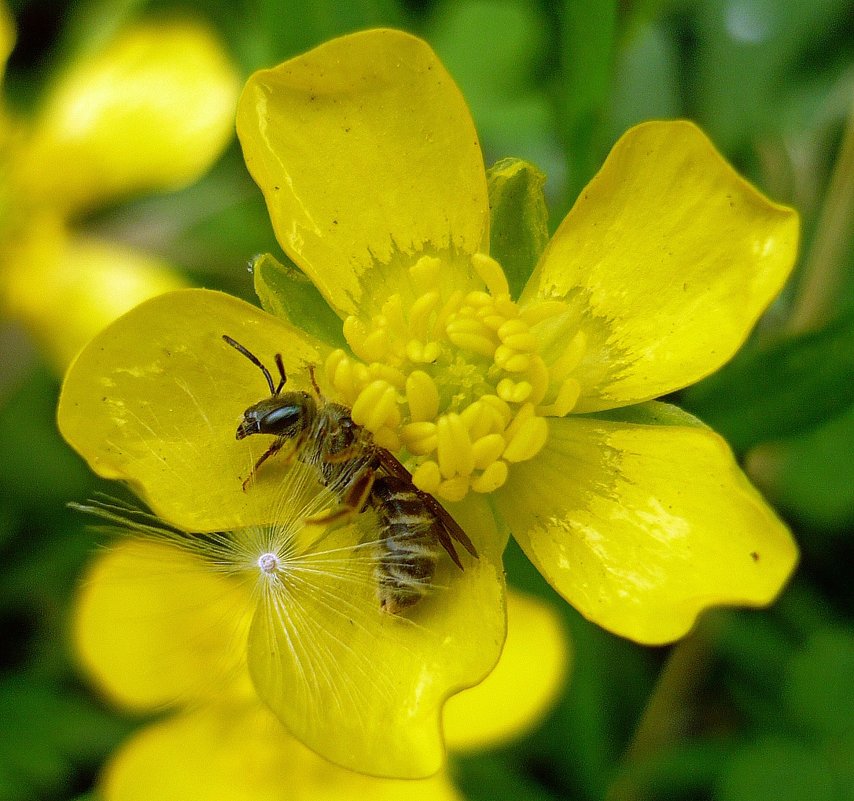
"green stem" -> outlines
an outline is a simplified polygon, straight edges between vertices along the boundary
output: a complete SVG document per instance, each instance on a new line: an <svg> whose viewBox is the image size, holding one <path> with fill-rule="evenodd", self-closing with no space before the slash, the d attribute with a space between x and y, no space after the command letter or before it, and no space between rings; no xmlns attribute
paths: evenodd
<svg viewBox="0 0 854 801"><path fill-rule="evenodd" d="M713 651L712 632L707 615L693 633L673 646L645 710L641 717L632 739L624 754L621 768L606 797L606 801L643 801L649 793L639 780L637 767L666 751L684 738L694 713L694 700L698 688L705 679Z"/></svg>
<svg viewBox="0 0 854 801"><path fill-rule="evenodd" d="M854 105L849 114L845 132L829 183L811 248L804 262L803 273L788 324L789 332L798 333L820 327L832 313L839 294L843 271L846 264L845 251L851 236L854 219Z"/></svg>

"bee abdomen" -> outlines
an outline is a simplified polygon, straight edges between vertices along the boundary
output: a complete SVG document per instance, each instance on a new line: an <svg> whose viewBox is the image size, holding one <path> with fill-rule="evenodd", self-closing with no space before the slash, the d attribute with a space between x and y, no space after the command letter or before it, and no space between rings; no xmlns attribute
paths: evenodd
<svg viewBox="0 0 854 801"><path fill-rule="evenodd" d="M380 602L385 611L394 614L414 605L430 591L438 557L434 528L437 523L414 491L403 482L391 477L382 477L375 482L372 493L381 534L380 551L376 572Z"/></svg>

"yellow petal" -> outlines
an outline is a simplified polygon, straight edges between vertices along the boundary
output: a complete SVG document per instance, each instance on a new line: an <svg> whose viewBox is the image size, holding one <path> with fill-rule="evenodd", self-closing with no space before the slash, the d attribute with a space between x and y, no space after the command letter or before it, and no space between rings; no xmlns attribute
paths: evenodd
<svg viewBox="0 0 854 801"><path fill-rule="evenodd" d="M73 238L56 217L41 215L14 244L7 243L6 263L0 276L6 313L22 322L59 373L63 373L79 350L100 331L121 315L144 300L185 286L184 279L159 260L128 248L91 238Z"/></svg>
<svg viewBox="0 0 854 801"><path fill-rule="evenodd" d="M450 694L480 682L497 662L505 634L501 553L504 547L487 504L481 500L458 506L454 513L480 554L475 560L458 547L465 570L458 569L437 543L421 543L437 554L435 574L425 596L397 615L381 609L378 588L384 569L378 565L381 532L370 526L370 514L360 515L357 533L349 528L332 531L318 546L282 569L282 584L263 598L249 635L249 669L259 695L300 741L338 765L374 775L416 779L439 771L444 759L440 722L442 705Z"/></svg>
<svg viewBox="0 0 854 801"><path fill-rule="evenodd" d="M239 82L238 74L211 30L201 23L185 20L172 22L150 22L127 29L99 54L84 58L64 75L46 100L37 120L27 179L35 195L67 209L79 210L129 193L177 188L198 178L212 164L230 140Z"/></svg>
<svg viewBox="0 0 854 801"><path fill-rule="evenodd" d="M429 779L414 781L378 779L350 772L322 760L291 737L269 712L259 707L231 707L221 705L195 710L146 727L126 743L108 764L101 781L99 797L109 801L286 801L461 801L447 774L443 772Z"/></svg>
<svg viewBox="0 0 854 801"><path fill-rule="evenodd" d="M73 631L78 658L95 683L116 703L134 710L155 710L170 703L195 703L231 695L253 697L245 670L245 644L252 598L243 587L205 568L198 558L166 545L124 539L100 553L84 577L76 604Z"/></svg>
<svg viewBox="0 0 854 801"><path fill-rule="evenodd" d="M259 369L221 339L226 333L254 353L276 374L273 355L282 352L288 375L287 389L309 390L308 364L321 365L328 351L288 324L240 300L218 292L190 289L163 295L138 306L97 336L81 353L67 373L59 403L58 420L62 434L100 476L127 481L156 513L171 523L195 531L223 530L266 520L278 497L284 460L271 459L258 474L250 493L241 484L273 438L254 435L239 442L234 438L245 408L271 394Z"/></svg>
<svg viewBox="0 0 854 801"><path fill-rule="evenodd" d="M507 596L508 627L507 640L496 668L482 683L451 698L445 706L444 721L446 740L449 750L458 751L494 747L521 736L536 725L546 714L565 685L571 656L570 645L558 615L552 606L530 596L511 591Z"/></svg>
<svg viewBox="0 0 854 801"><path fill-rule="evenodd" d="M797 549L789 533L738 468L725 442L706 427L685 425L646 425L572 417L551 421L549 443L533 461L516 464L498 499L500 510L522 548L547 579L579 612L608 630L645 644L672 642L689 631L701 610L718 605L766 605L775 598L796 564Z"/></svg>
<svg viewBox="0 0 854 801"><path fill-rule="evenodd" d="M651 122L634 127L618 141L598 175L590 182L554 236L522 296L529 300L536 296L566 298L575 309L588 340L587 353L578 373L584 388L577 409L583 411L611 408L654 398L697 381L728 360L745 339L761 313L780 290L794 263L798 238L798 218L794 210L771 203L744 180L720 156L699 129L689 122Z"/></svg>
<svg viewBox="0 0 854 801"><path fill-rule="evenodd" d="M342 316L358 312L368 270L395 260L397 254L454 250L467 255L484 248L488 240L488 203L485 173L474 125L457 87L425 42L398 31L373 30L336 39L275 68L252 75L239 102L237 126L247 165L264 193L279 242Z"/></svg>
<svg viewBox="0 0 854 801"><path fill-rule="evenodd" d="M16 36L13 16L5 2L0 2L0 83L4 77L6 62L15 44L15 40Z"/></svg>

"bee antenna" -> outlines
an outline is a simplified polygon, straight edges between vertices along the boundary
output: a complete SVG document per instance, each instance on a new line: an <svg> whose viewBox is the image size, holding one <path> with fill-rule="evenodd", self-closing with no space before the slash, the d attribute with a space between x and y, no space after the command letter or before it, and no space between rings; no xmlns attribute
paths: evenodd
<svg viewBox="0 0 854 801"><path fill-rule="evenodd" d="M274 358L280 375L280 381L277 387L273 393L273 395L278 395L286 382L286 374L281 353L276 353Z"/></svg>
<svg viewBox="0 0 854 801"><path fill-rule="evenodd" d="M312 385L319 399L323 402L323 395L320 389L316 380L315 373L315 364L309 364L308 369Z"/></svg>
<svg viewBox="0 0 854 801"><path fill-rule="evenodd" d="M223 334L222 339L228 344L234 348L248 359L261 370L270 389L271 395L275 396L279 393L286 380L280 353L276 355L276 361L280 371L281 377L281 381L278 388L275 388L270 372L262 362L252 353L246 348L228 335Z"/></svg>

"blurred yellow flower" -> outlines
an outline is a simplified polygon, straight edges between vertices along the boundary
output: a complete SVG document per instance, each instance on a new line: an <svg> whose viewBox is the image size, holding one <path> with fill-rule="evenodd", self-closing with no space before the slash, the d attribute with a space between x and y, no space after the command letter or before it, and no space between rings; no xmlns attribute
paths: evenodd
<svg viewBox="0 0 854 801"><path fill-rule="evenodd" d="M141 730L113 757L104 774L101 791L105 801L144 799L267 799L458 798L445 769L430 779L411 781L370 778L331 764L302 746L258 699L247 673L246 641L261 624L253 618L252 578L226 564L230 553L249 561L248 540L218 538L215 562L210 545L176 539L161 529L161 539L122 539L98 556L81 585L75 616L75 643L83 666L113 702L140 712L176 707L174 715ZM481 685L451 698L444 713L447 746L452 750L485 748L524 733L543 717L564 685L570 652L556 612L538 600L512 593L508 598L509 636L498 667ZM317 686L313 705L299 711L313 720L336 716L336 706L344 705L337 727L325 733L334 743L320 745L320 753L334 756L341 741L364 752L396 749L395 736L412 743L396 709L381 707L374 718L363 709L348 706L353 696L366 703L372 701L362 670L370 669L376 682L406 681L408 652L388 650L380 637L359 663L340 649L333 660L313 660L309 640L324 658L335 639L307 626L292 645L307 675L300 678L286 677L295 706L307 680ZM420 640L436 643L430 630L410 625L410 649ZM356 625L367 624L352 601L337 597L346 615L354 616ZM429 656L424 659L419 686L429 692L431 667ZM327 561L325 585L330 599L334 597L333 564ZM319 589L324 583L317 570L302 577ZM302 609L297 601L281 614L298 618ZM382 767L376 755L362 765L376 769ZM358 594L359 587L352 580L346 585L352 597ZM256 580L265 581L256 565Z"/></svg>
<svg viewBox="0 0 854 801"><path fill-rule="evenodd" d="M89 237L77 230L80 215L133 194L176 189L197 179L217 158L231 138L239 76L212 32L200 23L186 20L139 23L121 32L98 52L88 53L69 66L50 87L34 119L23 121L0 112L0 302L4 315L22 321L59 371L63 371L83 344L108 323L140 301L183 285L184 281L162 261L124 246ZM12 21L4 7L0 29L0 56L4 65L13 40Z"/></svg>

